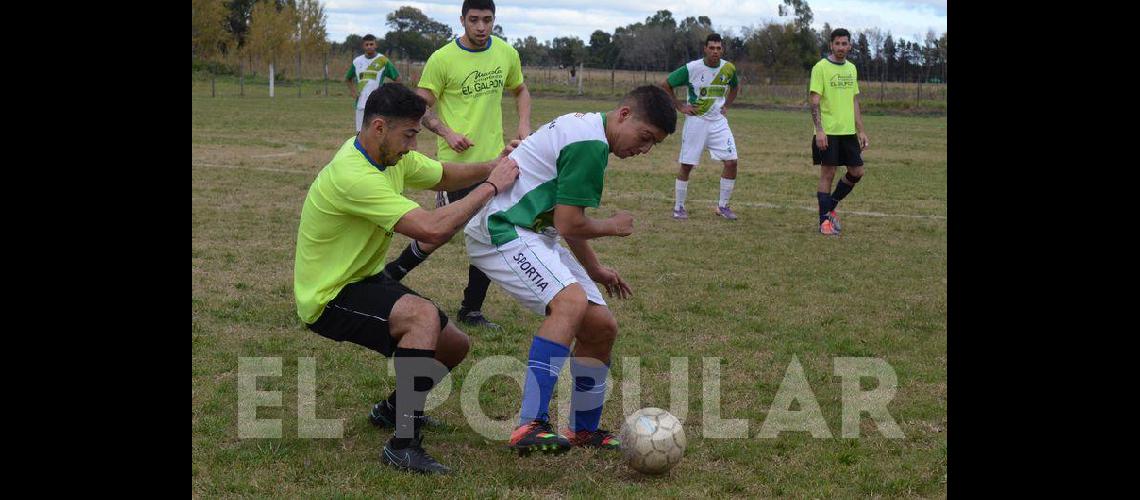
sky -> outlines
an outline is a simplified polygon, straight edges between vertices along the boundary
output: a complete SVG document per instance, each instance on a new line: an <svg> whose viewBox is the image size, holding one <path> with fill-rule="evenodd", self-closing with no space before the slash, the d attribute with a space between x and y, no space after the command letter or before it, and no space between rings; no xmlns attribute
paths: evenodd
<svg viewBox="0 0 1140 500"><path fill-rule="evenodd" d="M769 21L787 21L778 16L779 0L751 0L736 2L721 0L671 0L622 2L611 0L496 0L496 21L510 42L533 34L540 42L563 36L576 36L588 43L591 32L598 29L612 34L617 27L643 21L658 10L669 10L678 22L689 16L709 15L715 29L723 34L730 31L739 35L743 26L760 26ZM939 35L947 29L946 0L809 0L814 17L813 27L820 29L826 21L833 28L843 27L853 31L876 27L892 33L895 37L921 41L930 28ZM324 0L329 40L341 42L349 35L371 33L380 37L389 30L385 23L388 14L405 5L416 7L435 20L449 25L456 34L463 33L459 19L462 0ZM726 4L736 4L727 10L722 10Z"/></svg>

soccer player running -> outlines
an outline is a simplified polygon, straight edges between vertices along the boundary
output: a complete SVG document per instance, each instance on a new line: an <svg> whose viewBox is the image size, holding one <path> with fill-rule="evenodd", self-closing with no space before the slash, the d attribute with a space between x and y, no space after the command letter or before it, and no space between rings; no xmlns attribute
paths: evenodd
<svg viewBox="0 0 1140 500"><path fill-rule="evenodd" d="M687 101L675 101L676 109L686 115L682 136L682 143L679 157L680 167L675 183L675 203L672 218L680 220L688 219L685 203L690 172L700 161L701 153L707 148L712 159L723 161L723 168L720 180L720 195L715 213L728 220L736 220L737 216L728 205L736 181L738 158L733 136L726 117L728 109L735 99L738 91L738 82L735 65L723 59L723 39L719 34L713 33L706 38L704 49L705 57L688 63L671 73L660 85L671 94L674 87L686 86L688 93Z"/></svg>
<svg viewBox="0 0 1140 500"><path fill-rule="evenodd" d="M423 126L437 134L437 157L440 161L481 162L492 160L503 146L502 119L502 98L504 87L515 95L519 122L515 138L522 140L530 134L531 96L523 80L518 52L510 45L492 35L495 19L495 6L493 0L464 0L461 12L464 34L433 53L426 63L416 90L436 111L426 113ZM497 324L485 319L481 310L491 280L477 268L469 265L467 285L458 315L459 321L465 325L499 328ZM422 262L441 244L414 241L385 269L397 281ZM437 207L462 200L474 186L461 186L437 195Z"/></svg>
<svg viewBox="0 0 1140 500"><path fill-rule="evenodd" d="M422 446L421 428L426 420L422 412L428 391L466 356L470 341L434 303L381 273L386 253L394 232L437 245L447 240L498 191L509 189L519 175L516 162L504 156L511 150L510 145L497 160L478 164L441 163L412 150L427 103L411 90L398 83L386 83L367 97L363 130L343 143L331 161L320 171L310 187L302 208L297 238L294 289L298 314L309 329L329 339L352 342L394 359L398 387L387 399L374 406L369 416L374 424L397 428L380 455L382 461L402 469L428 473L445 473L450 470L426 453ZM479 182L466 199L432 211L424 210L402 194L406 188L442 191L468 185Z"/></svg>
<svg viewBox="0 0 1140 500"><path fill-rule="evenodd" d="M617 449L621 442L610 432L599 428L611 354L618 326L595 282L602 283L610 296L629 297L633 291L614 269L601 264L588 240L606 236L629 236L633 230L633 217L623 210L604 220L585 216L585 207L599 207L609 155L625 158L645 153L676 130L676 115L671 96L658 86L646 85L629 92L616 109L605 113L576 113L559 116L526 139L508 156L518 162L521 179L510 188L501 190L464 228L470 261L525 307L545 318L531 343L519 424L508 444L522 455L531 451L564 452L573 445ZM573 355L570 370L575 382L571 400L570 428L558 434L549 423L548 405L560 371L567 357ZM564 239L569 251L557 242Z"/></svg>
<svg viewBox="0 0 1140 500"><path fill-rule="evenodd" d="M814 165L820 165L820 179L817 192L819 211L819 229L821 234L838 236L842 230L835 210L837 204L847 196L864 175L862 153L870 144L864 129L858 96L859 92L856 66L845 59L850 47L850 32L841 28L830 32L830 55L816 63L812 69L809 92L811 113L815 132L811 146ZM832 192L832 184L837 168L841 165L846 167L846 173Z"/></svg>
<svg viewBox="0 0 1140 500"><path fill-rule="evenodd" d="M363 38L362 46L366 54L358 56L351 62L345 77L345 81L350 93L356 102L355 126L357 133L361 130L366 102L370 93L378 88L385 77L395 81L399 80L399 73L394 64L385 56L377 52L377 45L376 36L367 33Z"/></svg>

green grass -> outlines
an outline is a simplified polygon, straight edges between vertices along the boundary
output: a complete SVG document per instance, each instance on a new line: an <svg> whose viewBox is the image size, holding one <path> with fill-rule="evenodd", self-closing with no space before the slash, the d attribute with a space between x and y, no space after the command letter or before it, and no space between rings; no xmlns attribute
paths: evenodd
<svg viewBox="0 0 1140 500"><path fill-rule="evenodd" d="M523 359L539 320L493 286L484 311L506 327L502 332L472 331L473 351L455 373L452 394L433 414L451 425L427 435L427 449L458 472L451 477L422 477L398 473L380 464L377 453L390 434L372 428L364 417L368 407L394 387L383 357L357 346L332 342L306 330L296 316L292 293L293 254L299 213L309 183L353 130L349 99L315 97L257 98L212 98L195 82L192 100L192 495L197 496L302 496L317 497L409 496L785 496L804 497L901 496L944 497L946 491L946 118L866 116L872 148L865 153L868 174L840 208L845 234L838 239L819 236L814 223L817 169L810 164L811 119L801 112L736 109L729 115L741 156L733 203L741 219L733 224L713 217L720 168L704 155L689 184L690 221L682 223L669 219L681 129L648 155L628 160L611 159L602 207L589 213L604 217L621 208L632 212L636 219L634 236L595 241L602 262L618 269L635 290L632 300L610 300L621 331L615 350L615 389L623 378L622 357L641 356L641 406L669 407L669 357L689 357L688 414L684 421L690 444L683 462L665 477L644 477L627 469L616 456L576 450L562 456L521 459L467 427L459 403L460 388L475 361L499 354ZM907 437L887 440L865 416L860 439L840 438L841 392L832 359L840 355L884 358L897 372L899 386L888 409ZM805 432L786 433L775 439L756 438L793 356L800 361L833 438L815 439ZM281 390L284 407L258 409L258 419L283 419L283 439L237 438L237 358L249 356L282 357L284 376L259 380L259 390ZM461 236L406 278L406 283L454 315L467 279ZM297 374L299 357L316 357L317 417L344 419L343 439L297 438ZM721 418L747 419L748 439L702 439L703 357L721 357ZM507 378L496 377L482 385L481 406L490 417L511 418L518 408L519 388ZM532 126L567 112L609 110L612 101L536 99ZM603 425L616 428L623 412L619 390L603 414ZM515 131L513 99L504 99L505 130ZM425 131L418 149L434 154L434 136ZM430 207L432 193L413 192L410 197ZM397 235L389 259L409 241Z"/></svg>

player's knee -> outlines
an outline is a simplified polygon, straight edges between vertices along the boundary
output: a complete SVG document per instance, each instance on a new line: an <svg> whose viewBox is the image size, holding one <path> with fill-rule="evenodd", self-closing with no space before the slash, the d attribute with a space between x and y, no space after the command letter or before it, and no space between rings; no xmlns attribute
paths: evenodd
<svg viewBox="0 0 1140 500"><path fill-rule="evenodd" d="M596 343L612 345L616 339L618 332L618 326L616 320L612 314L599 314L591 324L590 333Z"/></svg>
<svg viewBox="0 0 1140 500"><path fill-rule="evenodd" d="M390 323L399 330L415 335L439 335L441 330L438 310L433 302L414 295L405 295L396 303L390 316Z"/></svg>
<svg viewBox="0 0 1140 500"><path fill-rule="evenodd" d="M845 175L845 179L848 183L853 185L858 183L861 179L863 175L862 172L859 172L855 175L852 174L852 172L847 172Z"/></svg>
<svg viewBox="0 0 1140 500"><path fill-rule="evenodd" d="M585 292L581 285L577 283L573 283L559 292L548 305L550 316L566 320L576 324L580 323L586 312L587 304L588 304Z"/></svg>

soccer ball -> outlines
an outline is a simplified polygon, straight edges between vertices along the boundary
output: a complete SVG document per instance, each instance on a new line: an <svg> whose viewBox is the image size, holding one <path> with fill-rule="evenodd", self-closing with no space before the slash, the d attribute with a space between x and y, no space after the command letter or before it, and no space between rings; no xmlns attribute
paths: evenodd
<svg viewBox="0 0 1140 500"><path fill-rule="evenodd" d="M620 434L621 450L627 464L633 469L646 474L660 474L666 472L681 461L687 442L684 430L680 421L674 416L663 409L650 407L641 409L627 417Z"/></svg>

